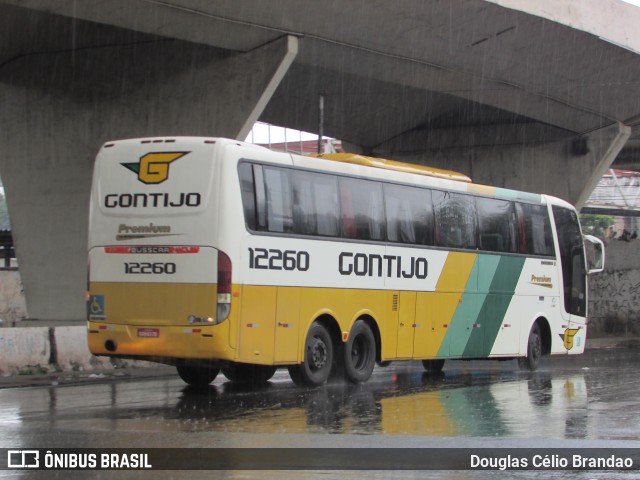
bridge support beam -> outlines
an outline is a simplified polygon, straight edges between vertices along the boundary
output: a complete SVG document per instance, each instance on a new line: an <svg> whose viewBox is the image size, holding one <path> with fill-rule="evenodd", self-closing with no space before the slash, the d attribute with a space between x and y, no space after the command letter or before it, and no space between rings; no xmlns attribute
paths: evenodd
<svg viewBox="0 0 640 480"><path fill-rule="evenodd" d="M120 138L175 135L223 136L244 139L297 54L297 38L285 36L250 52L231 55L213 48L177 41L156 41L120 46L104 46L74 51L25 54L0 66L0 173L4 183L29 317L33 319L60 320L81 320L85 319L86 253L90 182L95 154L104 142Z"/></svg>
<svg viewBox="0 0 640 480"><path fill-rule="evenodd" d="M631 128L619 122L616 126L618 131L612 139L613 132L611 127L599 130L590 135L590 142L599 145L597 150L601 157L593 169L589 171L590 175L583 187L575 202L576 209L581 210L584 205L602 177L610 167L615 159L626 143L631 134Z"/></svg>
<svg viewBox="0 0 640 480"><path fill-rule="evenodd" d="M556 140L546 143L527 142L526 137L528 129L524 126L471 127L453 130L423 132L418 144L415 131L403 138L396 138L393 144L383 144L373 151L374 155L433 166L461 172L470 176L474 182L525 191L549 194L566 200L578 207L582 206L603 174L607 170L630 136L630 127L618 123L577 137L565 131L554 132ZM424 146L423 152L414 153L414 145Z"/></svg>

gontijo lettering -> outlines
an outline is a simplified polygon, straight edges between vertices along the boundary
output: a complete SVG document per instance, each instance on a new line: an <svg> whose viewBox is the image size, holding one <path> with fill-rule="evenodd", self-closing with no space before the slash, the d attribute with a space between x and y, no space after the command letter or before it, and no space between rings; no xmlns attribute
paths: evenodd
<svg viewBox="0 0 640 480"><path fill-rule="evenodd" d="M107 208L142 208L175 207L198 207L201 203L201 194L196 192L171 194L155 192L157 193L135 193L107 194L104 198L104 206Z"/></svg>
<svg viewBox="0 0 640 480"><path fill-rule="evenodd" d="M410 257L403 260L403 256L370 254L347 252L341 252L339 255L338 268L341 275L351 275L362 276L396 278L404 278L408 279L412 278L425 279L428 275L428 262L426 258L422 257Z"/></svg>

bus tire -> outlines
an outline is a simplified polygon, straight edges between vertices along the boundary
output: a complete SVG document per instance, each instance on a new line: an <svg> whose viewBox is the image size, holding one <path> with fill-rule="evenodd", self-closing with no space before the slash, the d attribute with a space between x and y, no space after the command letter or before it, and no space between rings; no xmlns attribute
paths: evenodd
<svg viewBox="0 0 640 480"><path fill-rule="evenodd" d="M276 367L274 366L247 364L237 364L230 367L223 368L222 372L225 377L232 382L244 385L260 386L266 383L272 378L276 371Z"/></svg>
<svg viewBox="0 0 640 480"><path fill-rule="evenodd" d="M333 363L334 349L333 343L330 335L326 328L319 322L314 322L309 329L305 343L304 362L298 366L301 383L313 387L322 385L326 383L332 370Z"/></svg>
<svg viewBox="0 0 640 480"><path fill-rule="evenodd" d="M176 368L179 375L184 382L192 386L199 387L203 387L209 385L217 376L220 370L219 368L212 368L200 366L178 365Z"/></svg>
<svg viewBox="0 0 640 480"><path fill-rule="evenodd" d="M443 369L445 363L445 359L432 359L430 360L422 360L423 367L427 373L434 375L441 373Z"/></svg>
<svg viewBox="0 0 640 480"><path fill-rule="evenodd" d="M520 368L535 371L539 366L542 355L542 338L539 324L536 322L532 327L528 339L526 356L518 359L518 361Z"/></svg>
<svg viewBox="0 0 640 480"><path fill-rule="evenodd" d="M368 324L362 320L356 321L349 334L348 340L344 345L344 367L346 378L352 383L359 383L366 382L372 374L376 358L376 347L375 338Z"/></svg>

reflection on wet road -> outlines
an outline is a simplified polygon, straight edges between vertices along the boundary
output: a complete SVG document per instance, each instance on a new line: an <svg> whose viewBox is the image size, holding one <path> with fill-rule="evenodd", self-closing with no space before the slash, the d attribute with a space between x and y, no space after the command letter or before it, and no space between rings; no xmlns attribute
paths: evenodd
<svg viewBox="0 0 640 480"><path fill-rule="evenodd" d="M205 390L187 388L176 376L157 379L65 386L38 387L0 390L0 427L3 431L1 447L97 447L342 446L549 446L559 442L594 441L600 446L616 445L638 447L640 443L639 351L617 349L589 351L585 356L549 359L536 373L518 371L515 362L448 362L442 375L435 377L426 374L419 363L394 364L386 368L376 368L373 378L364 385L333 384L322 388L310 389L293 386L285 371L279 371L270 383L258 391L250 391L219 378Z"/></svg>

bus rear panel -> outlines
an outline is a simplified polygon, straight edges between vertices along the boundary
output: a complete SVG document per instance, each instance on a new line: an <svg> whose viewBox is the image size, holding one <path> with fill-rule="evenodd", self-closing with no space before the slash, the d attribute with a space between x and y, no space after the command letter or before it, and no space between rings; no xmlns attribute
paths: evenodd
<svg viewBox="0 0 640 480"><path fill-rule="evenodd" d="M226 254L215 247L218 220L216 178L220 169L215 141L203 139L143 139L109 143L102 148L96 161L92 193L89 247L89 281L87 299L90 351L95 354L154 360L174 364L186 360L218 358L231 360L232 352L229 346L228 316L232 292L230 260Z"/></svg>

